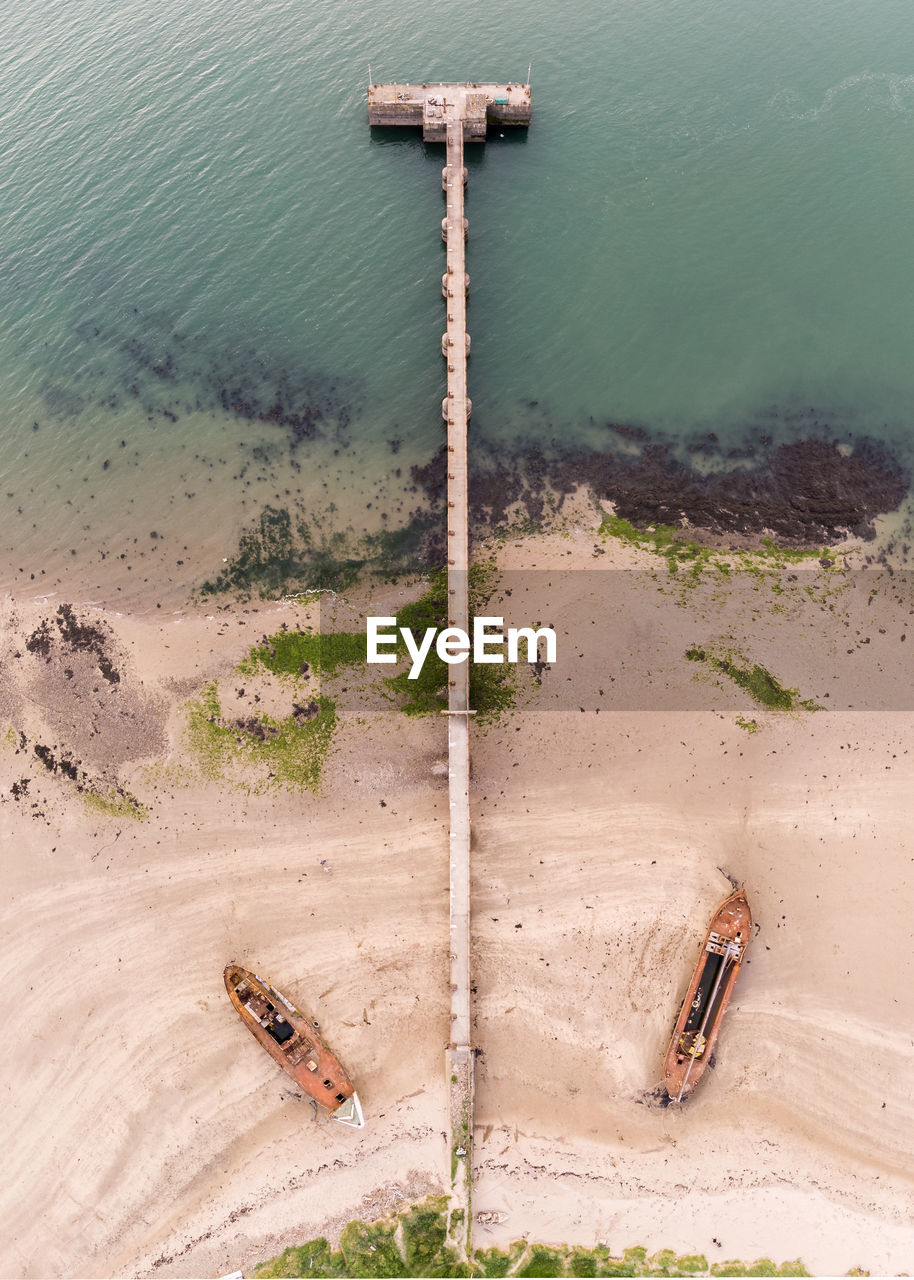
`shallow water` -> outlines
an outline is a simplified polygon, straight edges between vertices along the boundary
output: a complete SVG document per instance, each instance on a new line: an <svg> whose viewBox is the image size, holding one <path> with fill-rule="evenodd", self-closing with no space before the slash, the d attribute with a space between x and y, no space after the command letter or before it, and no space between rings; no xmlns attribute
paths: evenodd
<svg viewBox="0 0 914 1280"><path fill-rule="evenodd" d="M620 4L462 6L459 29L443 4L320 5L146 2L125 9L106 0L75 0L63 7L18 0L1 17L4 249L0 272L0 374L4 390L0 445L0 584L95 599L174 603L218 569L265 504L294 507L319 539L402 525L420 499L408 490L409 464L426 461L441 442L441 155L415 134L368 130L364 103L369 60L373 79L524 78L532 60L534 125L469 153L471 387L476 441L603 440L606 420L641 423L670 436L713 430L726 447L758 431L787 439L812 429L882 437L910 458L914 257L909 250L914 106L914 37L905 0L797 6L778 0L758 11L713 0ZM285 424L256 420L281 400Z"/></svg>

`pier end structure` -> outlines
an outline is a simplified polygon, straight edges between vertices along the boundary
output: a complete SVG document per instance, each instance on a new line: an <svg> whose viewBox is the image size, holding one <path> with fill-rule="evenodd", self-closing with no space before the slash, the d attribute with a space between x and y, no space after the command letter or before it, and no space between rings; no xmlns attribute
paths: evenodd
<svg viewBox="0 0 914 1280"><path fill-rule="evenodd" d="M468 457L467 428L471 407L466 380L470 341L466 326L466 299L469 283L466 265L467 221L464 210L467 171L464 165L464 142L486 142L487 125L527 126L531 115L531 92L528 84L371 84L368 92L370 125L422 127L424 141L446 144L446 164L441 176L447 211L440 228L447 255L442 285L447 321L440 348L447 365L447 393L441 405L447 432L447 559L448 625L469 631ZM469 663L449 667L448 709L449 849L450 1036L444 1062L448 1084L450 1175L449 1242L465 1255L471 1251L475 1054L471 1042L469 736Z"/></svg>
<svg viewBox="0 0 914 1280"><path fill-rule="evenodd" d="M503 83L468 83L412 83L370 84L368 91L369 124L373 126L399 126L422 127L425 142L446 142L446 120L459 117L462 121L464 140L485 142L488 124L513 127L529 125L531 117L531 85L517 82Z"/></svg>

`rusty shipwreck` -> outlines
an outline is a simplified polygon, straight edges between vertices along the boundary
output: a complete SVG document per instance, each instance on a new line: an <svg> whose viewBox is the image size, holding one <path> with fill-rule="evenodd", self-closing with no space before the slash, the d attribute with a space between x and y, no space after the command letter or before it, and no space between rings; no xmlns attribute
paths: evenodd
<svg viewBox="0 0 914 1280"><path fill-rule="evenodd" d="M665 1062L664 1082L669 1097L678 1102L699 1083L709 1063L748 943L752 921L747 899L740 889L725 900L712 918L674 1030Z"/></svg>
<svg viewBox="0 0 914 1280"><path fill-rule="evenodd" d="M302 1014L282 993L258 976L237 965L228 965L224 972L225 985L231 1000L242 1020L257 1040L307 1095L330 1111L332 1118L352 1127L363 1128L364 1120L358 1096L347 1074L318 1031L318 1023Z"/></svg>

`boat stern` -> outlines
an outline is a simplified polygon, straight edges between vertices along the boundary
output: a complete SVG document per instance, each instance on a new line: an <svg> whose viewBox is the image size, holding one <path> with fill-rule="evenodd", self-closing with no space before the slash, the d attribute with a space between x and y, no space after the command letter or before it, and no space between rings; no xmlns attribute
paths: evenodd
<svg viewBox="0 0 914 1280"><path fill-rule="evenodd" d="M358 1094L354 1093L332 1113L332 1118L348 1126L361 1129L364 1125L364 1119Z"/></svg>

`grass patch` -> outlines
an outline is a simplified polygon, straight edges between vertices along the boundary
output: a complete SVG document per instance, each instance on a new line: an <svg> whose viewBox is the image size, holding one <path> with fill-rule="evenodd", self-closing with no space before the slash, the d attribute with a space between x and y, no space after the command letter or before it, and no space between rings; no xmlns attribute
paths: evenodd
<svg viewBox="0 0 914 1280"><path fill-rule="evenodd" d="M748 720L741 715L736 717L736 725L750 734L754 734L760 731L760 726L756 720Z"/></svg>
<svg viewBox="0 0 914 1280"><path fill-rule="evenodd" d="M382 1222L369 1225L358 1220L347 1224L342 1233L340 1241L340 1250L343 1256L348 1276L380 1278L406 1276L410 1274L395 1236L397 1227L396 1222Z"/></svg>
<svg viewBox="0 0 914 1280"><path fill-rule="evenodd" d="M597 1255L597 1250L576 1248L571 1251L567 1259L567 1274L574 1277L595 1277L601 1274L599 1267L600 1260Z"/></svg>
<svg viewBox="0 0 914 1280"><path fill-rule="evenodd" d="M258 1268L255 1273L259 1277L279 1278L312 1276L317 1277L337 1277L346 1275L343 1253L332 1251L326 1239L321 1237L299 1247L287 1249L283 1254Z"/></svg>
<svg viewBox="0 0 914 1280"><path fill-rule="evenodd" d="M451 1181L452 1187L456 1181L458 1168L460 1161L472 1162L472 1137L469 1120L469 1103L465 1099L462 1105L459 1124L454 1131L452 1136L451 1159ZM457 1154L462 1151L463 1155Z"/></svg>
<svg viewBox="0 0 914 1280"><path fill-rule="evenodd" d="M555 1277L564 1275L565 1263L565 1252L558 1250L538 1245L534 1245L529 1256L519 1270L514 1274L524 1277Z"/></svg>
<svg viewBox="0 0 914 1280"><path fill-rule="evenodd" d="M287 1251L252 1271L255 1277L421 1277L474 1276L499 1278L514 1275L526 1277L579 1276L809 1276L799 1259L778 1266L766 1257L751 1263L725 1261L709 1267L705 1255L676 1255L673 1250L663 1250L649 1257L642 1245L626 1249L621 1257L613 1257L603 1244L591 1249L515 1241L505 1249L491 1248L475 1251L469 1262L461 1261L456 1251L446 1244L447 1197L433 1197L411 1206L386 1219L369 1224L362 1221L349 1222L341 1234L339 1250L334 1252L323 1236Z"/></svg>
<svg viewBox="0 0 914 1280"><path fill-rule="evenodd" d="M507 1276L517 1265L521 1257L525 1254L527 1246L525 1241L517 1241L508 1246L507 1251L498 1249L494 1247L484 1250L477 1250L474 1255L472 1266L472 1274L487 1277L499 1278Z"/></svg>
<svg viewBox="0 0 914 1280"><path fill-rule="evenodd" d="M403 1246L403 1258L408 1274L413 1276L434 1277L458 1275L460 1262L457 1252L446 1245L446 1217L447 1201L445 1197L439 1197L412 1207L405 1215L400 1217Z"/></svg>
<svg viewBox="0 0 914 1280"><path fill-rule="evenodd" d="M303 713L296 713L279 721L264 714L244 720L228 721L223 718L217 680L212 680L187 707L186 739L204 776L212 780L238 782L237 769L245 770L249 778L241 784L257 792L273 786L317 791L336 725L336 711L334 701L322 696L312 699Z"/></svg>

